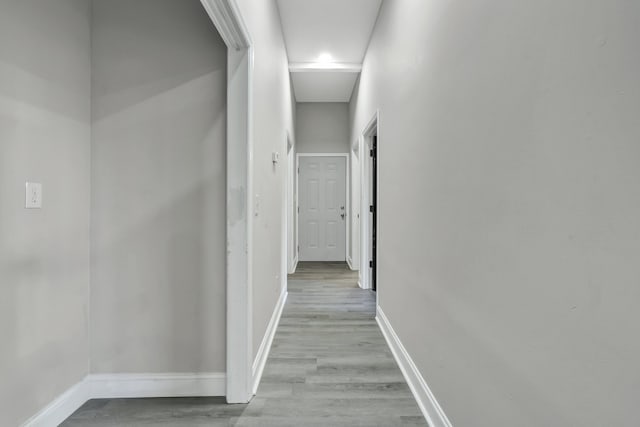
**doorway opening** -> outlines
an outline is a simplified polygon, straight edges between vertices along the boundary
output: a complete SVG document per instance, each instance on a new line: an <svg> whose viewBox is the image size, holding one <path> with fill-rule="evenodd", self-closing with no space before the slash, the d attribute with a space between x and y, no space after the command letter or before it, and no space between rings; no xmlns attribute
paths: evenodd
<svg viewBox="0 0 640 427"><path fill-rule="evenodd" d="M349 209L348 200L348 154L326 154L298 154L298 234L298 255L300 261L346 262L346 251L348 240L347 227Z"/></svg>
<svg viewBox="0 0 640 427"><path fill-rule="evenodd" d="M370 233L369 233L371 245L369 266L371 270L371 288L374 292L377 291L377 134L371 136L371 141L369 153L370 161L370 183L371 181L370 190L371 199L369 210L371 220L370 223Z"/></svg>
<svg viewBox="0 0 640 427"><path fill-rule="evenodd" d="M378 187L378 155L379 133L378 127L379 121L379 112L376 113L361 133L360 148L361 182L361 209L360 228L361 232L360 265L360 283L362 288L377 291L379 287L378 278L378 256L379 237L378 198L379 194Z"/></svg>

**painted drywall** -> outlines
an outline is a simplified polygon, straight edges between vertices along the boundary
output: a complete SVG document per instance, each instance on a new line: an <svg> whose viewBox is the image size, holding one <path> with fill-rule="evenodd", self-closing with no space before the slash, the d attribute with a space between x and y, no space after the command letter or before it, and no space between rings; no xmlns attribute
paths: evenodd
<svg viewBox="0 0 640 427"><path fill-rule="evenodd" d="M92 101L92 168L91 373L225 372L225 196L226 48L198 0L95 0L93 4L92 49L93 96Z"/></svg>
<svg viewBox="0 0 640 427"><path fill-rule="evenodd" d="M298 257L297 242L297 178L296 160L297 148L295 141L295 133L290 136L292 144L287 159L287 167L290 172L287 185L288 197L288 220L287 224L288 234L288 255L287 259L288 267L288 272L293 272L295 268ZM291 96L290 100L292 108L292 123L296 124L296 104L295 95L293 89L293 83L290 81L290 90ZM292 127L295 131L295 126Z"/></svg>
<svg viewBox="0 0 640 427"><path fill-rule="evenodd" d="M350 265L353 270L360 270L360 190L360 160L358 151L351 151L350 156L350 191L349 195L350 205L350 225L348 245L348 256L350 260Z"/></svg>
<svg viewBox="0 0 640 427"><path fill-rule="evenodd" d="M88 0L61 0L54 2L9 1L0 3L0 335L2 342L0 353L0 426L19 426L87 374L88 346L89 226L90 142L90 9ZM42 210L25 210L25 181L42 182L43 200Z"/></svg>
<svg viewBox="0 0 640 427"><path fill-rule="evenodd" d="M295 138L293 127L293 110L287 58L281 28L279 15L275 1L253 0L238 0L238 6L252 38L254 55L252 127L253 137L253 165L252 190L254 201L252 208L253 218L253 229L252 233L253 249L251 256L253 304L253 352L255 357L286 281L284 267L286 263L282 229L285 224L282 220L286 215L284 202L287 192L286 180L287 170L287 132ZM280 153L280 162L275 165L272 161L272 152Z"/></svg>
<svg viewBox="0 0 640 427"><path fill-rule="evenodd" d="M640 342L637 337L640 265L640 143L640 3L620 0L588 2L514 1L483 0L475 2L397 0L384 2L363 68L355 112L353 140L380 107L379 162L379 300L384 311L454 426L637 426L640 422L636 401L640 388Z"/></svg>
<svg viewBox="0 0 640 427"><path fill-rule="evenodd" d="M298 153L348 153L350 149L349 138L349 103L296 103L296 123L297 147Z"/></svg>
<svg viewBox="0 0 640 427"><path fill-rule="evenodd" d="M296 103L296 119L295 124L297 139L297 144L296 148L298 153L350 153L351 149L350 139L350 103ZM353 211L353 204L351 204L350 225L347 246L347 257L353 260L353 251L352 244L354 224L357 219L357 213ZM351 193L346 197L351 197L353 193L353 187ZM355 172L352 168L351 175Z"/></svg>
<svg viewBox="0 0 640 427"><path fill-rule="evenodd" d="M351 169L351 179L350 184L351 190L350 195L351 229L349 245L350 245L351 267L356 270L360 270L360 249L361 245L360 238L360 231L361 225L360 215L361 203L360 199L361 191L361 173L360 130L354 130L356 113L356 108L359 104L358 101L360 76L359 76L350 101L348 105L350 154L351 161L350 165Z"/></svg>

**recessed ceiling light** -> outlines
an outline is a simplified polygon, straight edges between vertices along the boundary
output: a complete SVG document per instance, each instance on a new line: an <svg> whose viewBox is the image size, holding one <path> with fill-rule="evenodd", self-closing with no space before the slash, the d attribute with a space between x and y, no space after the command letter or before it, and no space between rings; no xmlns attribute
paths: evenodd
<svg viewBox="0 0 640 427"><path fill-rule="evenodd" d="M333 58L331 54L326 52L325 52L321 54L320 54L317 59L317 62L325 64L333 62Z"/></svg>

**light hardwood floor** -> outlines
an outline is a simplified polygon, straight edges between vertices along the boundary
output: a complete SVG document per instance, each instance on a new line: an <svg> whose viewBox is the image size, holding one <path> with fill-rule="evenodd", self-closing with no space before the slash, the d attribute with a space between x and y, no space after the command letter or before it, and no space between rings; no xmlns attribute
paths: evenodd
<svg viewBox="0 0 640 427"><path fill-rule="evenodd" d="M375 293L357 288L357 274L342 263L300 263L295 274L288 277L289 296L268 359L257 395L248 405L226 405L223 398L133 399L91 400L64 422L63 427L142 426L284 426L423 426L427 425L375 321Z"/></svg>

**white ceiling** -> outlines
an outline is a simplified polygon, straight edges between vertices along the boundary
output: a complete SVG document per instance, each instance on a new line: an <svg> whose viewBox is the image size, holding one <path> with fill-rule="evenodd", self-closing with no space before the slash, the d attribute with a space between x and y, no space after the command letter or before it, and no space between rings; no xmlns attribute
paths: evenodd
<svg viewBox="0 0 640 427"><path fill-rule="evenodd" d="M284 36L289 60L292 67L292 78L297 102L349 102L359 70L353 67L337 66L338 70L333 69L336 64L360 65L365 55L382 0L277 0L280 12ZM299 72L300 64L314 64L316 69L312 72L306 70Z"/></svg>
<svg viewBox="0 0 640 427"><path fill-rule="evenodd" d="M349 102L359 73L349 72L292 72L291 75L297 102Z"/></svg>

